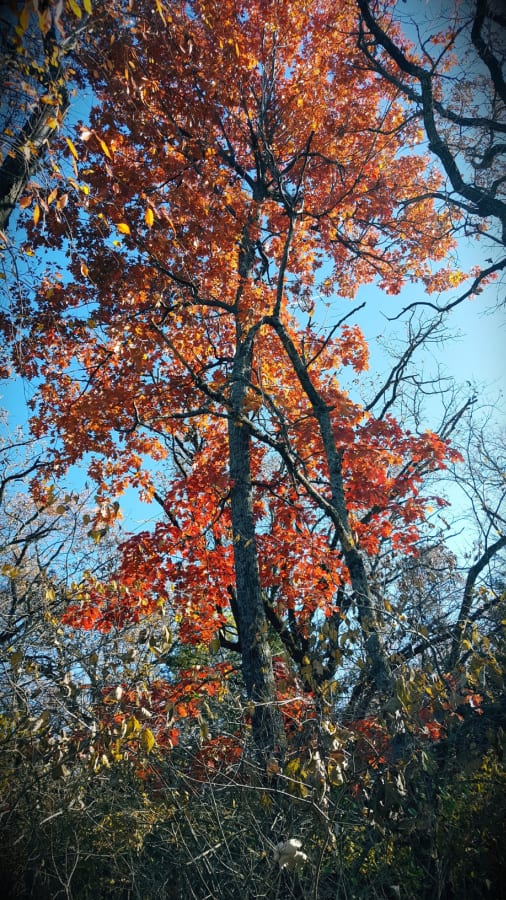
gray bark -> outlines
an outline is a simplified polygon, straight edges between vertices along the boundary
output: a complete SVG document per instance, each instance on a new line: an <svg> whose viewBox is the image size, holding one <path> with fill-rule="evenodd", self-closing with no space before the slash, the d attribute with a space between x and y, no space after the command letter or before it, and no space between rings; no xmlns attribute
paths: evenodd
<svg viewBox="0 0 506 900"><path fill-rule="evenodd" d="M463 597L459 614L454 630L451 649L448 664L448 669L451 670L457 665L462 647L462 642L465 638L467 627L469 623L474 594L474 590L477 578L490 562L492 558L506 546L506 535L503 535L487 548L477 561L472 565L468 572L464 589Z"/></svg>
<svg viewBox="0 0 506 900"><path fill-rule="evenodd" d="M49 120L55 116L55 108L39 103L31 114L16 139L16 146L11 157L7 154L0 168L0 229L5 229L9 222L10 217L29 180L39 165L57 129L48 125ZM29 156L25 156L24 147L29 147ZM67 98L62 112L66 112L68 105Z"/></svg>
<svg viewBox="0 0 506 900"><path fill-rule="evenodd" d="M268 623L264 606L260 577L253 508L253 492L251 466L251 435L243 405L250 382L255 330L244 333L238 316L236 322L236 347L231 380L228 434L229 468L231 483L230 495L236 586L237 625L242 657L242 669L247 695L253 706L252 723L254 740L261 757L281 753L285 740L282 717L276 701L276 690L268 632ZM250 238L248 225L245 225L239 251L238 268L241 279L246 280L252 276L255 258L255 247ZM236 300L236 313L239 313L242 296L242 284L238 290ZM259 212L257 208L251 215L251 222Z"/></svg>
<svg viewBox="0 0 506 900"><path fill-rule="evenodd" d="M312 383L306 367L290 337L278 319L273 317L269 320L278 334L301 385L310 402L320 431L330 479L332 502L332 520L336 530L352 585L368 663L370 676L378 691L386 693L391 683L391 673L387 655L382 642L380 626L369 584L364 559L354 539L349 521L342 472L342 452L338 450L335 443L329 409Z"/></svg>
<svg viewBox="0 0 506 900"><path fill-rule="evenodd" d="M250 372L251 352L241 343L236 352L231 390L232 411L228 424L229 460L230 475L232 486L230 496L234 547L235 574L236 578L237 624L242 652L242 668L248 699L253 703L252 724L255 743L261 754L278 753L284 744L284 731L280 712L276 702L276 694L268 632L268 625L265 613L260 580L253 508L253 495L251 471L251 439L246 422L239 419Z"/></svg>

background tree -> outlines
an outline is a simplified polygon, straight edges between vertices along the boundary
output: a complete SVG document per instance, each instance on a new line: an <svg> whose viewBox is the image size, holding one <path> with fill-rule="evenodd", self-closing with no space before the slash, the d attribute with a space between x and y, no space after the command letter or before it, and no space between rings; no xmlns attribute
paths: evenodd
<svg viewBox="0 0 506 900"><path fill-rule="evenodd" d="M70 56L88 26L91 2L86 0L83 10L77 1L67 4L51 0L47 2L3 4L1 11L0 63L2 98L1 106L0 183L0 229L6 229L10 217L31 178L38 170L62 125L70 104L69 80L75 71L71 69ZM37 201L34 206L35 216L41 213ZM22 201L29 204L32 198L28 196Z"/></svg>
<svg viewBox="0 0 506 900"><path fill-rule="evenodd" d="M478 0L442 9L439 20L435 21L433 8L426 23L415 22L400 4L356 0L361 15L359 44L371 68L383 80L396 87L406 104L406 114L415 118L423 127L430 152L437 158L446 176L446 183L438 188L437 196L463 217L458 227L466 234L486 235L493 255L462 299L474 292L482 280L505 269L506 261L502 253L506 238L506 212L504 167L506 120L506 85L504 75L504 56L506 48L506 20L498 5L488 0Z"/></svg>
<svg viewBox="0 0 506 900"><path fill-rule="evenodd" d="M83 577L104 577L113 570L118 541L113 534L98 541L90 525L90 498L59 491L54 483L46 490L43 502L37 489L31 498L29 481L48 461L44 448L18 433L10 437L7 431L0 450L0 536L0 727L2 738L0 781L2 786L0 871L4 894L9 897L51 897L63 890L68 895L96 896L97 884L104 895L111 880L121 886L139 844L156 819L155 805L143 814L141 795L143 783L136 773L156 742L148 726L158 713L150 689L151 682L161 692L170 662L166 655L163 670L157 661L170 644L176 670L188 668L189 660L178 660L177 643L168 640L167 620L160 614L145 618L142 629L134 624L108 636L64 627L61 620L71 598L81 595ZM164 717L164 736L166 745L172 733L168 708ZM111 854L112 834L118 837Z"/></svg>

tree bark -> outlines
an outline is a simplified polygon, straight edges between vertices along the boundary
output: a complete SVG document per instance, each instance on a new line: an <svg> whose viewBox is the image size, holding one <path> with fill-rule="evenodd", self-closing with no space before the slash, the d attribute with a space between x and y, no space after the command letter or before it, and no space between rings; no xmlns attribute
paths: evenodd
<svg viewBox="0 0 506 900"><path fill-rule="evenodd" d="M451 650L448 661L448 668L450 671L457 665L462 648L462 642L465 638L473 601L475 583L479 575L488 564L495 554L501 551L506 545L506 535L503 535L487 548L480 557L470 568L467 575L461 606L458 618L454 628Z"/></svg>
<svg viewBox="0 0 506 900"><path fill-rule="evenodd" d="M281 715L276 702L276 693L268 631L268 624L264 609L258 562L258 552L256 543L251 468L251 441L247 424L239 419L249 377L251 362L251 351L242 344L237 349L232 377L231 398L232 413L229 418L228 429L229 463L231 486L230 498L232 521L239 639L242 651L242 669L248 699L253 703L252 724L255 743L262 756L281 752L284 742L284 730Z"/></svg>
<svg viewBox="0 0 506 900"><path fill-rule="evenodd" d="M329 409L314 386L305 365L287 331L275 316L268 320L276 331L289 358L300 383L310 402L320 431L329 474L332 502L332 518L343 553L353 589L371 679L380 693L386 692L391 684L391 673L387 655L384 648L378 618L370 588L363 556L354 539L348 516L342 471L342 452L336 448Z"/></svg>
<svg viewBox="0 0 506 900"><path fill-rule="evenodd" d="M6 154L0 167L0 229L5 229L8 225L10 217L29 180L40 164L69 108L70 102L65 80L64 61L75 47L81 34L88 29L89 15L84 14L76 28L63 40L59 40L59 34L54 19L57 14L55 10L51 26L45 34L37 32L38 44L36 48L42 59L42 66L34 58L29 77L36 82L38 91L42 96L52 95L57 99L57 105L52 104L48 105L39 99L21 127L16 132L10 153ZM10 54L16 59L16 49L12 46L8 35L6 60ZM50 122L58 116L59 124L55 128ZM9 66L7 62L7 72L9 75Z"/></svg>
<svg viewBox="0 0 506 900"><path fill-rule="evenodd" d="M56 129L47 123L55 116L55 109L39 103L26 122L16 139L16 145L11 155L6 156L0 168L0 229L4 230L7 226L11 215L30 178L34 173L47 149ZM64 106L60 108L63 115L68 108L68 98L66 98ZM25 155L24 147L28 148L29 156Z"/></svg>

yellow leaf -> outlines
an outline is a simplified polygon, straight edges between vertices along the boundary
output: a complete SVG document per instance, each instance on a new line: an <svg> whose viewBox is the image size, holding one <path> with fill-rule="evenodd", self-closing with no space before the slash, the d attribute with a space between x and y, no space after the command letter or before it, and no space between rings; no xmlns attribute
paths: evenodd
<svg viewBox="0 0 506 900"><path fill-rule="evenodd" d="M265 792L262 792L260 796L260 802L264 810L269 810L272 805L273 801L271 797Z"/></svg>
<svg viewBox="0 0 506 900"><path fill-rule="evenodd" d="M296 758L288 762L286 766L285 772L287 776L292 777L298 774L300 767L300 759Z"/></svg>
<svg viewBox="0 0 506 900"><path fill-rule="evenodd" d="M149 754L153 748L156 744L156 741L152 731L148 728L144 728L140 736L140 744L142 749L145 753Z"/></svg>
<svg viewBox="0 0 506 900"><path fill-rule="evenodd" d="M69 138L65 138L66 142L68 146L73 157L77 160L78 158L78 153L71 139Z"/></svg>
<svg viewBox="0 0 506 900"><path fill-rule="evenodd" d="M157 10L165 26L166 23L162 7L160 0L156 0L156 4Z"/></svg>
<svg viewBox="0 0 506 900"><path fill-rule="evenodd" d="M20 665L23 659L23 651L19 650L12 653L9 657L9 661L11 666L13 670L16 670Z"/></svg>
<svg viewBox="0 0 506 900"><path fill-rule="evenodd" d="M57 190L55 187L50 193L47 198L47 204L49 205L56 199L57 195Z"/></svg>
<svg viewBox="0 0 506 900"><path fill-rule="evenodd" d="M82 12L76 0L68 0L70 8L78 19L82 19Z"/></svg>
<svg viewBox="0 0 506 900"><path fill-rule="evenodd" d="M33 221L36 226L38 222L40 217L40 208L38 204L36 204L36 205L33 212Z"/></svg>
<svg viewBox="0 0 506 900"><path fill-rule="evenodd" d="M153 211L149 206L146 210L145 215L145 221L148 226L149 227L153 227L152 226L154 222L154 215Z"/></svg>
<svg viewBox="0 0 506 900"><path fill-rule="evenodd" d="M42 34L44 37L48 33L50 29L52 24L52 20L51 9L47 7L43 12L39 12L39 27Z"/></svg>
<svg viewBox="0 0 506 900"><path fill-rule="evenodd" d="M106 143L101 139L99 139L99 143L105 155L110 159L112 159L110 151Z"/></svg>
<svg viewBox="0 0 506 900"><path fill-rule="evenodd" d="M128 224L123 222L116 225L117 229L120 233L126 234L130 234L130 228Z"/></svg>
<svg viewBox="0 0 506 900"><path fill-rule="evenodd" d="M88 536L92 539L95 544L99 543L107 532L107 527L97 529L92 529L88 532Z"/></svg>
<svg viewBox="0 0 506 900"><path fill-rule="evenodd" d="M130 737L138 734L141 729L140 723L134 715L127 722L126 733L126 737Z"/></svg>
<svg viewBox="0 0 506 900"><path fill-rule="evenodd" d="M30 15L29 9L28 8L28 4L25 4L19 16L19 28L18 32L21 36L25 32L28 26Z"/></svg>
<svg viewBox="0 0 506 900"><path fill-rule="evenodd" d="M83 0L83 5L85 12L89 15L91 15L92 11L92 9L91 0Z"/></svg>
<svg viewBox="0 0 506 900"><path fill-rule="evenodd" d="M87 265L83 262L82 261L80 268L81 273L84 277L88 277L89 271Z"/></svg>

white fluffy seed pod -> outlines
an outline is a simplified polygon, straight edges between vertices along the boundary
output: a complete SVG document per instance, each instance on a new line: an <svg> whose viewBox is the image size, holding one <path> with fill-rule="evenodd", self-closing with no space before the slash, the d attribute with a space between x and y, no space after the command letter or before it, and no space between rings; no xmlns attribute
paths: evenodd
<svg viewBox="0 0 506 900"><path fill-rule="evenodd" d="M278 843L274 851L274 859L279 865L281 869L286 868L293 870L300 870L308 860L307 855L301 850L302 844L301 840L297 838L293 838L286 841Z"/></svg>

